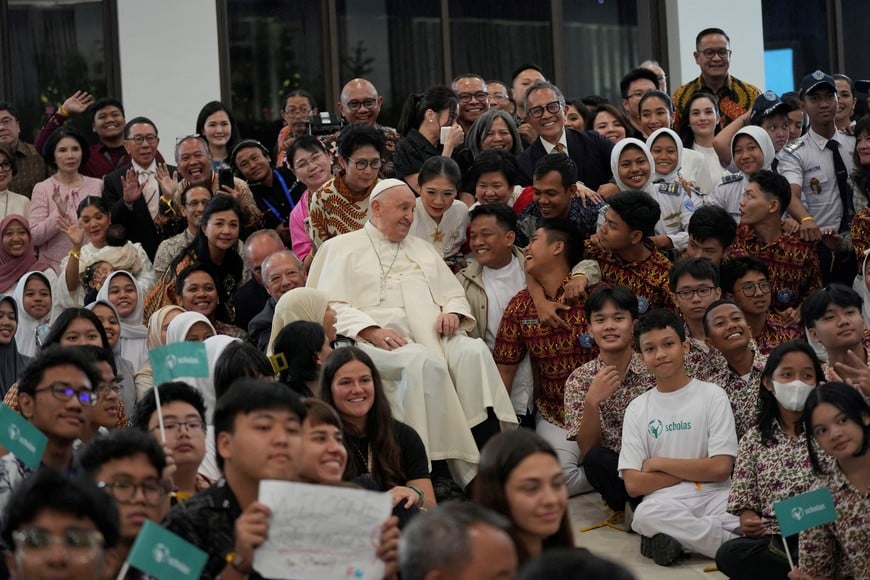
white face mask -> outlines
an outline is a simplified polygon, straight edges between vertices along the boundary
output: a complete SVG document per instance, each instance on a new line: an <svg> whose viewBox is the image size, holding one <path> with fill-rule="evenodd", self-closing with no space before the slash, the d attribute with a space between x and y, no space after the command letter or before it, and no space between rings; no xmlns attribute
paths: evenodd
<svg viewBox="0 0 870 580"><path fill-rule="evenodd" d="M788 410L798 412L803 411L806 399L815 386L798 380L785 383L780 383L776 381L772 381L774 389L774 395L779 404Z"/></svg>

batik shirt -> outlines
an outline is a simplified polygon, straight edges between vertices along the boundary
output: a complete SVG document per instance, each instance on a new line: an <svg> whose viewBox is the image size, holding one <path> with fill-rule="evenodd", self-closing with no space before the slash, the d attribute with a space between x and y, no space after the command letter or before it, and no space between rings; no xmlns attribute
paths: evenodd
<svg viewBox="0 0 870 580"><path fill-rule="evenodd" d="M355 195L344 182L343 174L338 174L313 193L309 193L309 224L308 229L312 244L315 249L320 247L324 241L338 235L355 231L361 229L367 220L369 213L369 196L376 183L376 180L362 195Z"/></svg>
<svg viewBox="0 0 870 580"><path fill-rule="evenodd" d="M789 308L798 308L805 297L822 286L818 255L814 247L801 239L797 233L788 234L784 233L772 242L766 243L758 237L750 227L743 225L738 228L738 232L730 251L733 256L753 256L765 262L769 271L769 281L771 288L771 308L776 311L782 311Z"/></svg>
<svg viewBox="0 0 870 580"><path fill-rule="evenodd" d="M750 347L753 351L754 358L748 379L744 379L726 364L716 368L709 379L705 379L723 388L728 395L734 417L738 440L752 427L756 424L759 395L759 387L763 370L768 356L757 353L757 346L750 342Z"/></svg>
<svg viewBox="0 0 870 580"><path fill-rule="evenodd" d="M830 488L838 518L835 522L806 530L800 534L799 545L800 560L799 567L802 572L811 576L818 576L832 578L866 578L870 567L870 489L859 490L852 485L836 464L828 474L822 476L816 481Z"/></svg>
<svg viewBox="0 0 870 580"><path fill-rule="evenodd" d="M585 243L584 258L598 261L601 271L602 283L625 286L637 296L640 315L654 308L665 308L674 310L674 304L669 289L669 271L672 263L661 253L654 246L648 239L643 243L652 254L640 262L626 262L613 252L602 250L588 239Z"/></svg>
<svg viewBox="0 0 870 580"><path fill-rule="evenodd" d="M791 340L804 339L803 331L798 327L786 325L780 315L774 312L769 312L765 323L760 334L757 336L753 337L758 347L758 351L764 355L769 355L778 345Z"/></svg>
<svg viewBox="0 0 870 580"><path fill-rule="evenodd" d="M740 441L726 511L738 517L743 510L752 510L762 518L765 534L780 534L773 506L775 502L804 493L816 486L804 436L792 437L783 431L779 423L774 421L774 440L768 446L762 442L760 430L756 427L751 428Z"/></svg>
<svg viewBox="0 0 870 580"><path fill-rule="evenodd" d="M626 373L615 392L606 400L600 403L599 410L601 429L601 446L618 453L621 448L623 417L628 404L636 397L655 385L655 380L646 368L639 353L633 353L631 360ZM569 377L565 385L565 427L568 438L575 438L579 432L585 401L592 381L600 370L606 366L599 357L576 369Z"/></svg>
<svg viewBox="0 0 870 580"><path fill-rule="evenodd" d="M603 202L596 204L588 201L584 207L583 201L578 197L572 197L570 204L568 220L582 228L584 240L596 231L597 220L601 209L607 205ZM515 245L522 248L527 246L535 230L540 227L544 219L537 203L530 203L519 213L517 220Z"/></svg>
<svg viewBox="0 0 870 580"><path fill-rule="evenodd" d="M581 306L574 306L569 310L560 312L560 316L571 329L554 329L541 323L528 290L521 290L509 303L504 313L497 335L493 354L496 364L519 365L528 351L534 365L539 369L541 384L540 392L536 392L535 402L537 409L548 422L563 428L565 419L564 402L565 382L574 370L597 356L598 352L587 331L588 325ZM561 287L556 296L547 300L559 300L563 291Z"/></svg>

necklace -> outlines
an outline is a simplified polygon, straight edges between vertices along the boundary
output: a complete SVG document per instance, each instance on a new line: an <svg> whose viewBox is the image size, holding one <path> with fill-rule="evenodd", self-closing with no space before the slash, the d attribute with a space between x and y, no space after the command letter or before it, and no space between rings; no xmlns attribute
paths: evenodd
<svg viewBox="0 0 870 580"><path fill-rule="evenodd" d="M367 451L367 456L363 454L357 443L354 439L350 437L346 437L346 441L350 443L366 470L366 472L370 474L372 470L372 456L371 447L369 444Z"/></svg>
<svg viewBox="0 0 870 580"><path fill-rule="evenodd" d="M365 231L379 264L380 276L380 296L382 301L386 298L387 280L395 264L400 247L400 242L396 244L396 250L391 262L386 270L385 269L378 250L375 246L374 241L368 231Z"/></svg>

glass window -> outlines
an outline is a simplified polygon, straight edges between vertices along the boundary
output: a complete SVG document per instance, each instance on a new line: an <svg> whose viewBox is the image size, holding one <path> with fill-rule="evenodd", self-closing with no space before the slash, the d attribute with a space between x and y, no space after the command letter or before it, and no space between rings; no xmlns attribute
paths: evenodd
<svg viewBox="0 0 870 580"><path fill-rule="evenodd" d="M85 90L99 98L107 96L107 60L104 33L104 8L102 0L71 0L60 3L31 0L10 0L8 4L8 30L10 35L12 88L10 92L22 130L22 139L31 143L49 115L76 90ZM81 118L77 121L89 129L91 125Z"/></svg>
<svg viewBox="0 0 870 580"><path fill-rule="evenodd" d="M440 4L438 0L336 0L339 38L340 87L353 78L362 77L372 82L384 100L379 119L381 124L395 127L404 101L410 93L424 90L430 86L443 82L443 63L441 33Z"/></svg>
<svg viewBox="0 0 870 580"><path fill-rule="evenodd" d="M600 95L615 103L621 103L619 83L625 73L639 65L645 57L640 57L638 45L639 41L637 0L619 0L608 2L596 0L564 0L564 50L567 78L562 89L568 99L579 98L589 95Z"/></svg>
<svg viewBox="0 0 870 580"><path fill-rule="evenodd" d="M870 40L867 33L867 24L870 20L870 4L865 0L841 0L842 11L844 56L845 70L836 72L843 72L854 80L865 79L870 79L870 61L865 57L870 51ZM870 100L865 92L857 95L859 99L859 105L856 109L856 114L860 115L867 112Z"/></svg>
<svg viewBox="0 0 870 580"><path fill-rule="evenodd" d="M325 101L325 86L321 3L302 0L227 0L232 109L243 137L258 139L271 149L283 124L281 115L284 95L294 89L303 89L311 92L320 110L332 110Z"/></svg>
<svg viewBox="0 0 870 580"><path fill-rule="evenodd" d="M794 0L762 0L764 46L765 50L791 50L793 82L794 86L798 86L802 77L820 68L829 73L838 72L830 70L831 58L829 45L827 0L806 0L800 3L800 10L795 10Z"/></svg>
<svg viewBox="0 0 870 580"><path fill-rule="evenodd" d="M457 75L470 72L479 74L488 80L501 80L510 86L510 75L517 67L525 63L534 63L541 67L548 79L554 79L553 51L550 3L541 1L527 2L505 2L501 0L450 0L449 5L453 73Z"/></svg>

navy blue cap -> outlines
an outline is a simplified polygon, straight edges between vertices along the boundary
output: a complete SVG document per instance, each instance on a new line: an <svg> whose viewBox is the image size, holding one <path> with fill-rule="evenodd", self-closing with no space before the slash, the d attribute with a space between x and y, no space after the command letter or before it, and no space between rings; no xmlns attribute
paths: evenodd
<svg viewBox="0 0 870 580"><path fill-rule="evenodd" d="M785 114L790 112L794 109L784 102L772 91L766 91L758 96L754 102L751 111L751 121L755 124L760 124L761 120L778 112Z"/></svg>
<svg viewBox="0 0 870 580"><path fill-rule="evenodd" d="M836 92L836 86L834 78L820 70L817 70L811 74L804 77L801 82L800 87L800 97L803 98L807 94L820 86L825 85L830 87L831 91Z"/></svg>

